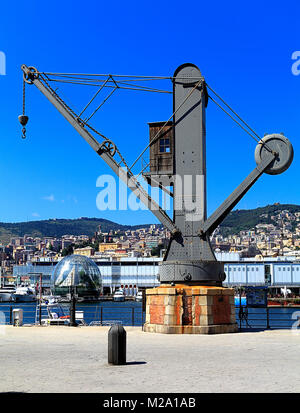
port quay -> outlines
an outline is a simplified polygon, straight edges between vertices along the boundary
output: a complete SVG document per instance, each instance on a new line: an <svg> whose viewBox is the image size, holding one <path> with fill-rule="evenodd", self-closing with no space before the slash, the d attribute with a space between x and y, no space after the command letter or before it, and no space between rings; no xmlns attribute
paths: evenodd
<svg viewBox="0 0 300 413"><path fill-rule="evenodd" d="M33 1L29 4L2 3L0 33L1 146L0 265L0 404L17 408L118 409L132 411L151 409L245 409L272 408L284 402L283 409L298 407L300 399L300 167L299 113L300 71L299 30L294 17L300 14L300 3L294 0L280 4L270 0L247 3L191 0L187 5L178 0L106 3L94 0L48 3Z"/></svg>

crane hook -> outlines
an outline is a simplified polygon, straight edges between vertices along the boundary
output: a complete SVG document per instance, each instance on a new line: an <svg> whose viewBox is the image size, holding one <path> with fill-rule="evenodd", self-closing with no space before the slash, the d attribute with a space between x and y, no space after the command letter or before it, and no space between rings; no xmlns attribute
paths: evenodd
<svg viewBox="0 0 300 413"><path fill-rule="evenodd" d="M29 118L29 117L25 115L25 79L23 79L23 108L22 115L19 115L18 118L19 121L22 126L23 126L22 131L22 139L25 139L26 137L26 130L25 126L27 125Z"/></svg>
<svg viewBox="0 0 300 413"><path fill-rule="evenodd" d="M25 115L19 115L18 118L21 125L23 126L22 131L22 139L25 139L26 137L26 129L25 127L29 119L29 117Z"/></svg>
<svg viewBox="0 0 300 413"><path fill-rule="evenodd" d="M24 126L22 129L22 139L25 139L26 137L26 129Z"/></svg>

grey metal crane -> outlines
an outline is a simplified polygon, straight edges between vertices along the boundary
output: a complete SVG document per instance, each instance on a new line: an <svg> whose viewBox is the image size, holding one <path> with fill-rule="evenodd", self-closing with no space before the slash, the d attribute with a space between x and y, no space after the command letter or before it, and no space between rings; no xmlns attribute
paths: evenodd
<svg viewBox="0 0 300 413"><path fill-rule="evenodd" d="M166 253L159 269L159 280L164 283L180 283L210 285L221 285L225 278L224 265L216 260L209 238L214 229L218 226L263 173L276 174L284 172L291 164L293 157L293 148L288 139L281 134L270 134L259 140L255 152L256 167L225 201L217 209L211 216L207 218L206 179L206 123L205 114L208 98L207 85L197 66L189 63L179 66L171 79L173 83L173 119L172 123L173 139L173 170L168 183L173 186L173 221L166 213L149 195L140 185L113 142L107 139L100 143L92 135L86 127L92 128L70 109L50 86L45 76L33 67L22 66L24 82L35 85L118 176L153 213L171 233L171 239ZM165 187L164 173L150 176L150 183L156 185L170 193ZM116 153L121 157L121 163L115 160ZM109 77L105 83L113 81Z"/></svg>

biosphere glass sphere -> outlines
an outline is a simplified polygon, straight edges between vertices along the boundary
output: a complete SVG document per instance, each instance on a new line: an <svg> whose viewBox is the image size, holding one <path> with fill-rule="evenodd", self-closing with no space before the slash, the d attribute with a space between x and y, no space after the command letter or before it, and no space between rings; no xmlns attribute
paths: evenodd
<svg viewBox="0 0 300 413"><path fill-rule="evenodd" d="M76 294L82 297L91 296L98 297L102 289L102 280L100 271L98 267L90 258L80 255L72 255L64 258L57 264L51 278L51 290L54 295L67 295L70 291L72 286L76 287Z"/></svg>

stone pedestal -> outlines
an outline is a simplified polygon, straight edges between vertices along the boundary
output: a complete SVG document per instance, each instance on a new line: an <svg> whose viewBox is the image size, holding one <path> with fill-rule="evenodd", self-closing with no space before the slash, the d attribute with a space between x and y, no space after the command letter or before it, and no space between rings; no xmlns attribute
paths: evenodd
<svg viewBox="0 0 300 413"><path fill-rule="evenodd" d="M238 328L235 317L234 290L229 288L219 287L199 286L177 285L173 286L167 285L161 285L160 287L146 290L146 322L144 326L144 331L149 332L172 334L208 334L229 333L236 332Z"/></svg>

